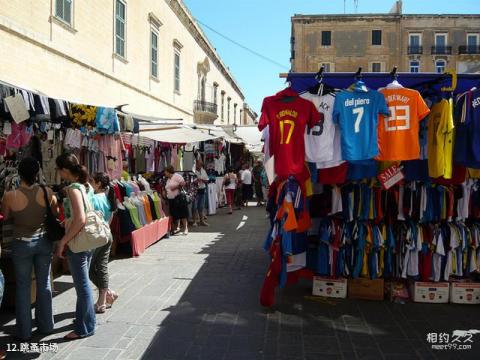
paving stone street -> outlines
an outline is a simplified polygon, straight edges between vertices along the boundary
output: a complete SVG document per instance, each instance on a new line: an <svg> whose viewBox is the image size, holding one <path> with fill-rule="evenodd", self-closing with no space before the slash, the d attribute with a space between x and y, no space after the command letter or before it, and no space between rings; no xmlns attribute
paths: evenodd
<svg viewBox="0 0 480 360"><path fill-rule="evenodd" d="M55 287L69 289L54 297L55 333L47 337L34 336L34 342L58 343L58 352L44 353L40 359L162 359L223 359L227 360L316 359L480 359L480 335L474 335L472 350L458 351L433 351L427 340L427 333L450 333L454 330L480 329L480 306L404 304L353 300L329 300L311 297L311 283L306 281L277 292L277 303L273 309L262 308L259 303L259 291L270 259L261 247L268 227L263 208L250 207L228 216L223 208L209 220L211 227L194 228L188 236L176 236L164 239L151 247L139 258L116 259L110 263L111 285L121 295L112 309L97 317L98 327L95 336L73 342L63 342L62 337L71 330L75 304L75 294L70 276L63 276L55 280ZM5 311L1 316L2 326L0 345L6 349L13 341L9 334L14 331L14 315ZM9 352L6 359L37 358L38 354L22 355L18 352Z"/></svg>

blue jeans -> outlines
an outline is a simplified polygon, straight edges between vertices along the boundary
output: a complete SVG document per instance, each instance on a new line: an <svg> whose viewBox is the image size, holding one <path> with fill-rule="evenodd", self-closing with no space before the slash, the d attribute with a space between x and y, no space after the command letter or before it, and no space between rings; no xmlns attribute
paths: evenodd
<svg viewBox="0 0 480 360"><path fill-rule="evenodd" d="M69 248L66 253L77 296L75 319L75 333L82 337L93 335L95 330L96 321L93 294L89 280L89 270L92 257L92 251L88 251L77 253L73 253Z"/></svg>
<svg viewBox="0 0 480 360"><path fill-rule="evenodd" d="M197 192L193 206L193 211L197 211L200 213L202 213L205 207L206 199L206 193L207 189L206 188L203 190L203 194L202 192Z"/></svg>
<svg viewBox="0 0 480 360"><path fill-rule="evenodd" d="M53 245L44 235L33 236L30 241L26 241L15 239L12 243L12 260L15 268L16 284L16 297L15 301L16 315L16 335L21 339L26 340L31 338L32 327L31 298L32 267L34 268L36 283L36 294L35 317L37 326L40 332L47 334L53 332L54 324L52 305L52 294L50 282L50 273L52 257Z"/></svg>

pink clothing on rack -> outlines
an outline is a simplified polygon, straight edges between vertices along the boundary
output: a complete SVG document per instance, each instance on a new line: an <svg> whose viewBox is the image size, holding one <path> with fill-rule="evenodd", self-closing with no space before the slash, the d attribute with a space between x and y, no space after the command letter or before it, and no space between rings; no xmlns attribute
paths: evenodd
<svg viewBox="0 0 480 360"><path fill-rule="evenodd" d="M28 144L31 138L32 134L26 126L22 123L18 124L14 122L11 123L12 133L6 138L6 147L9 149L18 149Z"/></svg>
<svg viewBox="0 0 480 360"><path fill-rule="evenodd" d="M140 189L137 183L133 181L130 181L129 184L132 188L134 193L138 194L139 192L140 194Z"/></svg>
<svg viewBox="0 0 480 360"><path fill-rule="evenodd" d="M99 168L105 168L105 170L109 175L111 179L120 179L123 168L122 163L124 147L123 142L121 137L114 135L104 135L99 137L98 143L99 147L99 150L103 155L99 161L104 163L100 165Z"/></svg>

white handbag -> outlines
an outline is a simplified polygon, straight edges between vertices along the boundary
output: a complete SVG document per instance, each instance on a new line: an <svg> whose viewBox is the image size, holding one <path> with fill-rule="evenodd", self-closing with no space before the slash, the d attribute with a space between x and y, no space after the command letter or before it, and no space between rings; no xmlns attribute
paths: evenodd
<svg viewBox="0 0 480 360"><path fill-rule="evenodd" d="M94 210L91 203L88 199L84 186L81 186L80 192L81 191L85 209L86 221L84 228L68 243L68 246L72 252L77 253L87 251L106 245L112 237L109 225L103 220L103 214L99 211Z"/></svg>

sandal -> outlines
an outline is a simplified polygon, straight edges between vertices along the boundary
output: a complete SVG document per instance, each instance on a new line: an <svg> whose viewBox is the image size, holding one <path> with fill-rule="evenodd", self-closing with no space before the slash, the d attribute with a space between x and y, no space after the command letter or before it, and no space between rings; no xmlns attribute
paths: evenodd
<svg viewBox="0 0 480 360"><path fill-rule="evenodd" d="M71 341L77 340L82 338L83 337L77 334L73 331L63 337L64 340Z"/></svg>
<svg viewBox="0 0 480 360"><path fill-rule="evenodd" d="M98 314L104 314L106 312L107 306L106 304L100 305L95 304L95 312Z"/></svg>
<svg viewBox="0 0 480 360"><path fill-rule="evenodd" d="M107 294L106 307L108 309L110 309L115 301L118 299L118 295L117 293L113 291L109 291Z"/></svg>

